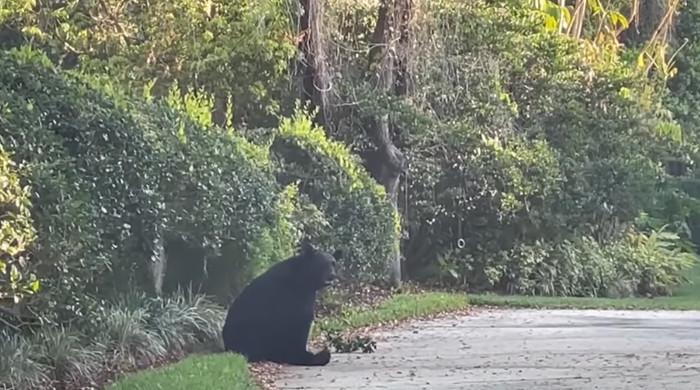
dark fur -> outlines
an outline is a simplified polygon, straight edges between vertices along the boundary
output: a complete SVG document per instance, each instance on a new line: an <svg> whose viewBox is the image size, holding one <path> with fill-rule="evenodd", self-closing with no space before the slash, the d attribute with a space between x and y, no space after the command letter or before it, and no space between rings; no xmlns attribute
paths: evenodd
<svg viewBox="0 0 700 390"><path fill-rule="evenodd" d="M226 350L239 353L247 357L249 361L269 361L286 364L311 366L326 365L331 358L328 348L316 354L309 352L306 348L311 324L314 318L315 304L317 292L331 283L336 277L335 258L341 255L337 250L333 255L317 250L308 243L304 243L299 254L275 265L251 282L234 301L229 309L223 330L223 337Z"/></svg>

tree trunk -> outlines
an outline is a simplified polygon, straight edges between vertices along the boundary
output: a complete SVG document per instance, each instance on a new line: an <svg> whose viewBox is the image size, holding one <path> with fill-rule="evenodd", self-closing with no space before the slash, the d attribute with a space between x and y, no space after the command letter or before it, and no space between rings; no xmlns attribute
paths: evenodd
<svg viewBox="0 0 700 390"><path fill-rule="evenodd" d="M633 15L630 26L620 34L620 41L626 44L636 45L645 43L653 36L667 15L671 6L671 2L666 0L647 0L638 2L638 7ZM665 41L672 40L672 35L664 38ZM673 22L667 31L672 32Z"/></svg>
<svg viewBox="0 0 700 390"><path fill-rule="evenodd" d="M413 41L410 28L411 24L413 8L413 0L399 0L397 12L399 23L398 29L399 33L398 47L395 51L397 65L396 72L395 93L399 96L406 96L409 92L411 86L410 81L410 73L409 66L411 45Z"/></svg>
<svg viewBox="0 0 700 390"><path fill-rule="evenodd" d="M165 251L165 245L162 236L158 234L153 246L153 253L149 263L149 269L151 276L154 291L157 296L161 296L163 291L163 285L167 264L167 259Z"/></svg>
<svg viewBox="0 0 700 390"><path fill-rule="evenodd" d="M216 93L214 97L214 105L212 115L212 119L213 123L225 129L228 110L229 109L226 95L222 93Z"/></svg>
<svg viewBox="0 0 700 390"><path fill-rule="evenodd" d="M372 46L369 51L370 61L369 74L373 77L378 88L386 92L400 94L407 94L409 77L407 64L406 47L409 42L409 26L411 10L411 0L383 0L380 4L377 21L372 39ZM368 134L375 145L374 158L369 165L373 175L385 189L394 209L398 214L398 195L400 178L406 167L406 160L401 152L395 145L392 139L392 127L388 115L384 114L376 118ZM397 288L401 282L401 254L397 247L390 260L389 269L390 282Z"/></svg>
<svg viewBox="0 0 700 390"><path fill-rule="evenodd" d="M327 106L326 97L329 81L328 81L323 32L323 17L322 0L299 0L303 11L299 21L299 27L302 37L299 46L302 57L298 64L298 75L300 79L300 95L303 101L310 104L319 110L316 121L321 127L325 122Z"/></svg>

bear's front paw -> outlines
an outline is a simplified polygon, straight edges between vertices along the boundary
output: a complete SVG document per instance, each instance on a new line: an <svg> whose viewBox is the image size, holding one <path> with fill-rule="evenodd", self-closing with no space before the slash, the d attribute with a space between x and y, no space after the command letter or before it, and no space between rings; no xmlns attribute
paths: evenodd
<svg viewBox="0 0 700 390"><path fill-rule="evenodd" d="M314 355L314 364L319 366L323 366L329 363L331 355L329 350L327 347L321 351Z"/></svg>

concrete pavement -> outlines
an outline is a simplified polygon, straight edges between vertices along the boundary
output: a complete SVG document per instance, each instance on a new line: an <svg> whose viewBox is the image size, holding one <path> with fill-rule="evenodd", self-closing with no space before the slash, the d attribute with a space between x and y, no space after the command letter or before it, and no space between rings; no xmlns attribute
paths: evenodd
<svg viewBox="0 0 700 390"><path fill-rule="evenodd" d="M693 390L700 389L700 312L660 311L542 310L478 310L467 316L412 322L394 329L374 334L378 349L372 354L334 354L330 364L325 367L284 367L275 387L281 389L388 389L395 390L428 389L444 390L479 389L654 389Z"/></svg>

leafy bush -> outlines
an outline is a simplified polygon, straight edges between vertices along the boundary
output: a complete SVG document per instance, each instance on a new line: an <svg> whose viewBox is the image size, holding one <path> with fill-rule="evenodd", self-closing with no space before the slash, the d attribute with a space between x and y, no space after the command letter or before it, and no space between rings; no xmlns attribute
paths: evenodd
<svg viewBox="0 0 700 390"><path fill-rule="evenodd" d="M166 276L166 290L171 291L189 284L202 285L205 291L218 297L220 303L228 303L233 296L251 278L273 260L288 252L292 245L283 226L278 225L287 217L284 213L285 192L279 192L267 154L248 142L239 135L216 127L204 128L191 113L174 110L161 101L139 108L140 102L129 100L129 110L140 127L150 136L158 169L151 172L157 183L157 192L162 198L162 210L156 211L156 229L162 235L166 245L168 263L172 272Z"/></svg>
<svg viewBox="0 0 700 390"><path fill-rule="evenodd" d="M165 290L171 291L188 284L197 285L226 304L248 280L272 261L290 252L293 245L288 203L293 202L294 192L280 192L266 151L249 143L238 134L215 127L206 127L196 112L197 104L184 105L189 111L181 111L175 101L144 101L127 94L98 78L89 79L67 72L58 72L42 54L24 48L0 54L0 140L23 169L21 179L33 190L31 214L38 236L29 256L44 289L30 302L35 312L58 319L84 316L91 305L90 294L98 293L102 296L126 288L146 288L161 276L151 266L163 260L162 248L168 263Z"/></svg>
<svg viewBox="0 0 700 390"><path fill-rule="evenodd" d="M110 270L113 260L124 251L138 260L137 253L129 252L128 239L143 210L156 204L152 192L136 190L156 187L143 166L150 164L153 153L135 124L102 95L74 77L58 74L44 56L22 48L16 51L0 53L0 141L11 153L16 162L26 167L22 178L32 189L32 217L38 236L31 252L31 260L44 287L39 303L57 313L78 308L77 301L86 287L102 284L101 276Z"/></svg>
<svg viewBox="0 0 700 390"><path fill-rule="evenodd" d="M29 188L21 185L17 172L16 165L0 144L0 297L0 301L10 301L17 304L25 295L37 292L39 288L39 283L32 271L26 255L35 238L36 233L32 221L30 211L31 206Z"/></svg>
<svg viewBox="0 0 700 390"><path fill-rule="evenodd" d="M150 298L140 293L134 293L104 305L101 311L93 313L92 322L80 324L82 331L72 327L39 328L33 333L0 333L0 385L17 390L44 388L54 386L60 388L90 386L101 386L116 374L149 364L180 357L185 353L200 349L218 348L221 328L225 314L224 310L201 295L184 292L179 292L168 298Z"/></svg>
<svg viewBox="0 0 700 390"><path fill-rule="evenodd" d="M481 136L478 132L458 126L446 127L435 132L435 137L411 151L411 175L407 200L410 240L406 245L408 273L419 278L433 274L452 248L487 261L491 254L512 247L514 243L536 239L548 229L547 212L552 207L551 196L558 190L560 174L554 151L544 142L519 140L514 137L504 142L493 137ZM475 283L478 279L476 271L470 282Z"/></svg>
<svg viewBox="0 0 700 390"><path fill-rule="evenodd" d="M278 159L278 180L284 185L298 183L299 191L306 196L301 198L300 212L307 212L317 217L312 219L304 218L304 233L325 247L344 250L344 256L339 261L347 276L359 279L377 279L384 276L390 255L398 246L397 216L393 210L383 189L373 180L347 148L340 143L328 140L322 129L315 127L307 116L297 113L294 117L283 119L276 134L272 148Z"/></svg>
<svg viewBox="0 0 700 390"><path fill-rule="evenodd" d="M700 102L700 63L697 58L700 53L700 34L698 33L700 25L700 3L693 1L688 1L683 3L675 34L679 42L685 43L675 59L678 74L669 80L669 92L667 96L668 106L690 137L697 141L700 134L700 117L695 108Z"/></svg>
<svg viewBox="0 0 700 390"><path fill-rule="evenodd" d="M685 143L665 153L682 169L674 174L680 176L676 182L669 183L672 190L681 193L681 201L671 197L671 201L661 205L665 208L653 216L665 223L675 224L678 219L677 212L681 211L681 221L687 224L688 236L696 246L700 243L700 187L698 183L699 172L697 168L700 157L698 153L698 141L700 141L700 117L697 108L700 103L700 36L700 3L696 1L686 1L681 4L680 14L674 33L677 44L683 43L683 47L678 47L678 54L675 58L675 65L678 73L668 81L668 92L665 96L667 107L682 127ZM649 210L651 214L658 210Z"/></svg>
<svg viewBox="0 0 700 390"><path fill-rule="evenodd" d="M36 347L31 343L29 339L17 334L13 334L8 331L2 331L0 334L0 386L7 388L20 390L40 388L48 379L48 368L35 360Z"/></svg>
<svg viewBox="0 0 700 390"><path fill-rule="evenodd" d="M665 173L660 169L663 156L678 146L679 128L662 105L660 88L622 60L615 51L570 38L547 29L526 4L515 2L431 2L418 5L414 35L417 41L410 49L410 94L391 98L378 93L355 72L364 63L350 52L369 44L369 34L343 37L350 47L347 53L334 57L334 69L341 69L342 79L334 80L342 109L333 132L363 153L370 149L362 128L372 125L371 118L386 114L391 118L393 137L409 159L409 169L400 198L409 236L404 248L408 275L422 280L438 278L451 273L448 280L475 288L503 289L506 285L492 282L484 270L498 267L498 253L576 241L577 237L589 237L602 244L619 241L641 213L659 201L657 189ZM588 275L588 288L596 290L595 275Z"/></svg>
<svg viewBox="0 0 700 390"><path fill-rule="evenodd" d="M621 297L671 294L671 288L686 281L684 277L688 270L695 265L696 257L694 253L681 250L679 244L680 236L660 229L649 234L631 231L621 239L603 245L593 238L585 237L554 244L538 241L531 245L520 245L508 251L502 251L490 261L480 266L465 264L469 272L481 272L496 289L512 294L593 297Z"/></svg>
<svg viewBox="0 0 700 390"><path fill-rule="evenodd" d="M237 123L272 121L270 113L279 110L281 96L287 88L288 67L296 52L296 46L292 36L294 30L295 12L286 0L267 0L256 2L231 2L215 0L206 4L189 0L165 1L150 1L147 6L132 4L126 6L111 2L103 4L79 2L67 7L57 4L32 3L23 1L4 2L0 14L0 29L11 38L1 44L29 44L45 49L55 62L66 68L79 68L94 73L109 73L111 78L133 89L140 89L143 85L152 84L156 96L166 96L171 85L178 84L186 89L202 88L208 93L216 96L224 106L230 98Z"/></svg>

